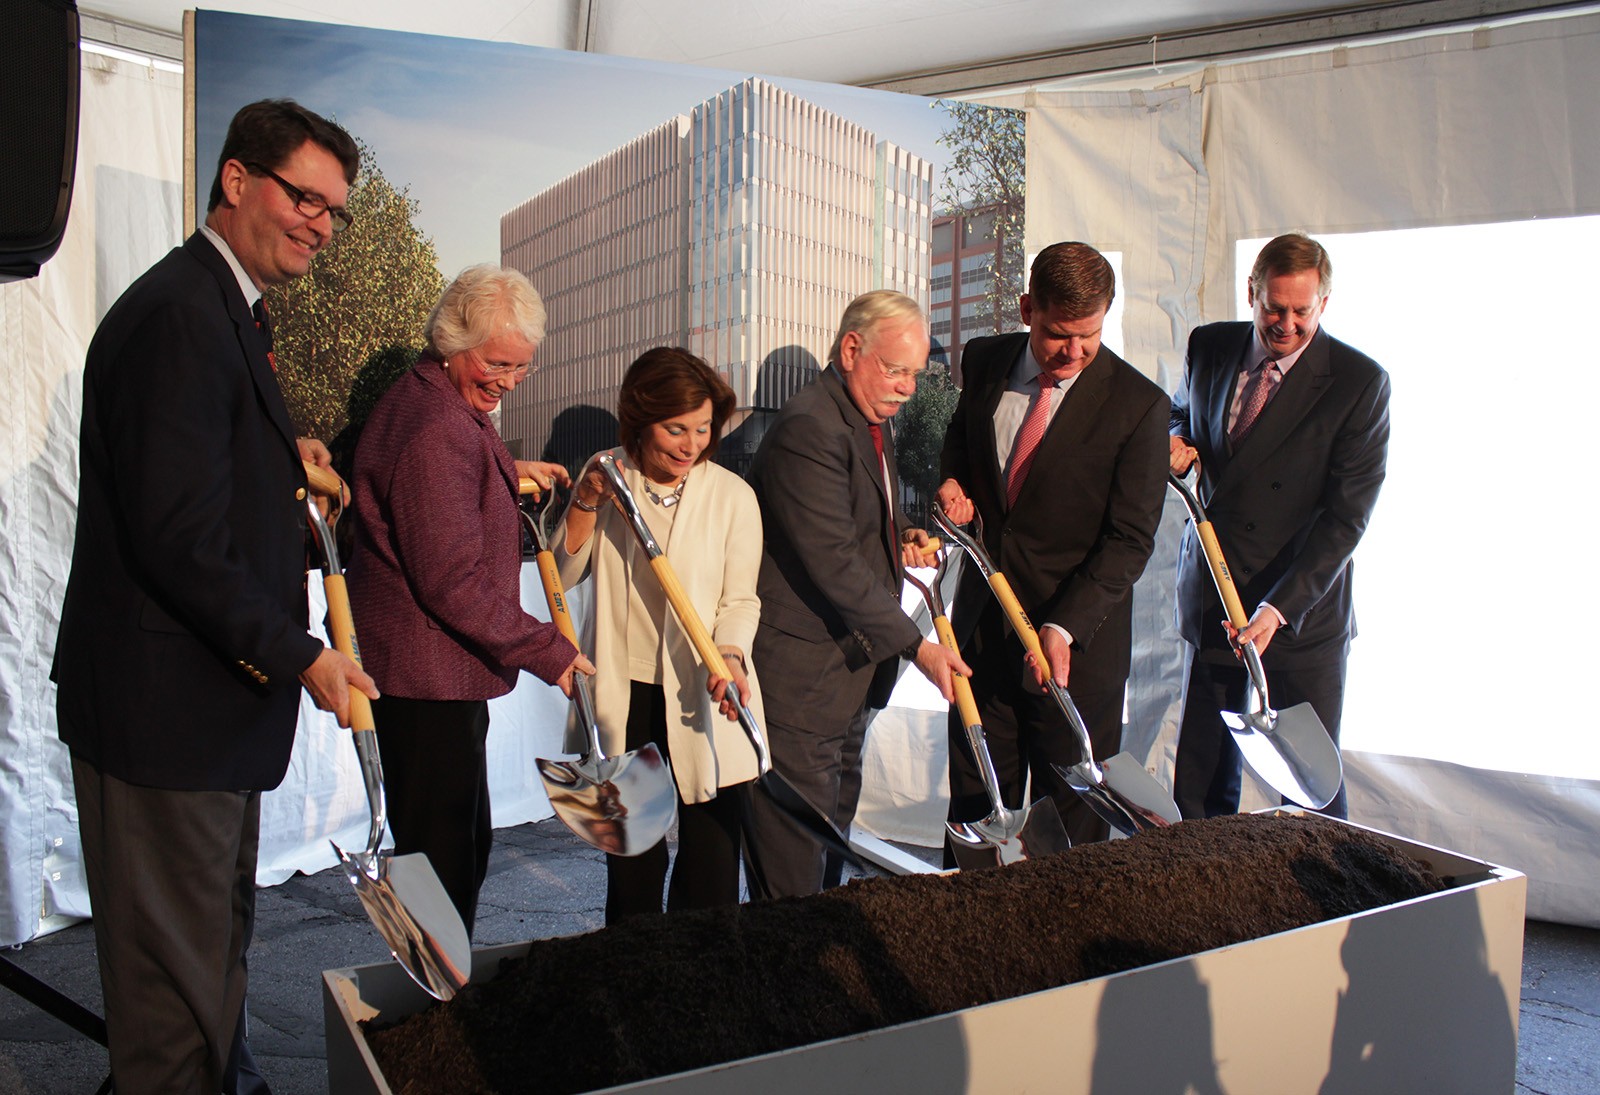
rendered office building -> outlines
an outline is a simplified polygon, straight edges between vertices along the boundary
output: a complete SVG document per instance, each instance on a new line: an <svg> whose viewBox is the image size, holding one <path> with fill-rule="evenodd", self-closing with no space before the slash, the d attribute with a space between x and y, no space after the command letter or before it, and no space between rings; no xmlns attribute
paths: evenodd
<svg viewBox="0 0 1600 1095"><path fill-rule="evenodd" d="M848 300L870 288L895 288L927 305L930 258L931 164L862 127L761 79L749 79L635 139L510 211L501 220L502 262L527 274L548 303L549 333L535 360L540 368L508 399L500 429L524 457L548 451L569 464L615 442L613 415L622 374L638 353L658 345L684 345L716 367L735 390L740 410L725 454L736 468L755 447L765 415L817 374Z"/></svg>

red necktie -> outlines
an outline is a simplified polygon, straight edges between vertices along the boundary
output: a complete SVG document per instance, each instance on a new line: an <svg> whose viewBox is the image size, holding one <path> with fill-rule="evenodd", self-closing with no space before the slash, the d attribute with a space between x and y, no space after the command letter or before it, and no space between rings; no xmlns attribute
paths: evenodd
<svg viewBox="0 0 1600 1095"><path fill-rule="evenodd" d="M1244 392L1238 417L1229 434L1230 445L1237 447L1248 434L1275 390L1280 373L1275 361L1265 360L1252 372Z"/></svg>
<svg viewBox="0 0 1600 1095"><path fill-rule="evenodd" d="M888 526L891 543L899 544L895 527L892 487L888 479L881 424L869 422L869 430L879 462L880 476L884 484L888 506Z"/></svg>
<svg viewBox="0 0 1600 1095"><path fill-rule="evenodd" d="M1054 388L1045 388L1042 374L1035 378L1040 390L1033 396L1014 443L1006 487L1007 505L1008 509L1014 505L1049 422L1050 414L1050 391Z"/></svg>

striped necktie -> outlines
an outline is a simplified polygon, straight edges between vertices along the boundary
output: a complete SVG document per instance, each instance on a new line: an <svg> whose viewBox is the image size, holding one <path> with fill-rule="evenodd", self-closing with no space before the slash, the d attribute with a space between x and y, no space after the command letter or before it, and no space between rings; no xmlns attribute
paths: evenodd
<svg viewBox="0 0 1600 1095"><path fill-rule="evenodd" d="M1042 373L1033 379L1040 389L1033 396L1014 443L1006 486L1007 508L1014 506L1050 420L1050 389L1044 386Z"/></svg>

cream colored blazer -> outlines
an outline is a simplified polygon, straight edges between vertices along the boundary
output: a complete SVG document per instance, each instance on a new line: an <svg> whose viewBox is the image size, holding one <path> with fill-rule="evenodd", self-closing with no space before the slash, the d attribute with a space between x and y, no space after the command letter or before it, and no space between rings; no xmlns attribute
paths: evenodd
<svg viewBox="0 0 1600 1095"><path fill-rule="evenodd" d="M752 694L749 706L764 730L765 723L756 668L750 655L760 613L757 583L763 539L759 508L753 491L735 474L707 460L691 470L667 543L660 544L691 602L719 646L732 646L744 652ZM630 693L628 642L629 581L657 582L646 554L623 516L607 503L599 512L594 533L576 553L567 554L565 520L556 532L553 546L564 587L570 588L586 577L593 578L594 610L578 622L582 648L595 664L594 696L602 746L609 755L623 751ZM707 672L669 605L666 620L661 621L669 757L682 801L696 804L716 797L718 789L750 780L759 775L756 754L741 726L715 711L706 690ZM642 488L643 478L620 448L613 452L639 505L651 505ZM569 726L568 747L582 743Z"/></svg>

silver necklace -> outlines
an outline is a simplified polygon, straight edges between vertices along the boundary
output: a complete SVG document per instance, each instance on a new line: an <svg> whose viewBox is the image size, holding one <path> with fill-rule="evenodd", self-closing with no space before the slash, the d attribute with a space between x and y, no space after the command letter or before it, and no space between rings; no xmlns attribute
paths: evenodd
<svg viewBox="0 0 1600 1095"><path fill-rule="evenodd" d="M682 497L687 481L688 473L685 473L676 486L669 494L662 495L653 490L650 481L645 477L643 481L643 489L652 502L664 508L669 508L678 504Z"/></svg>

